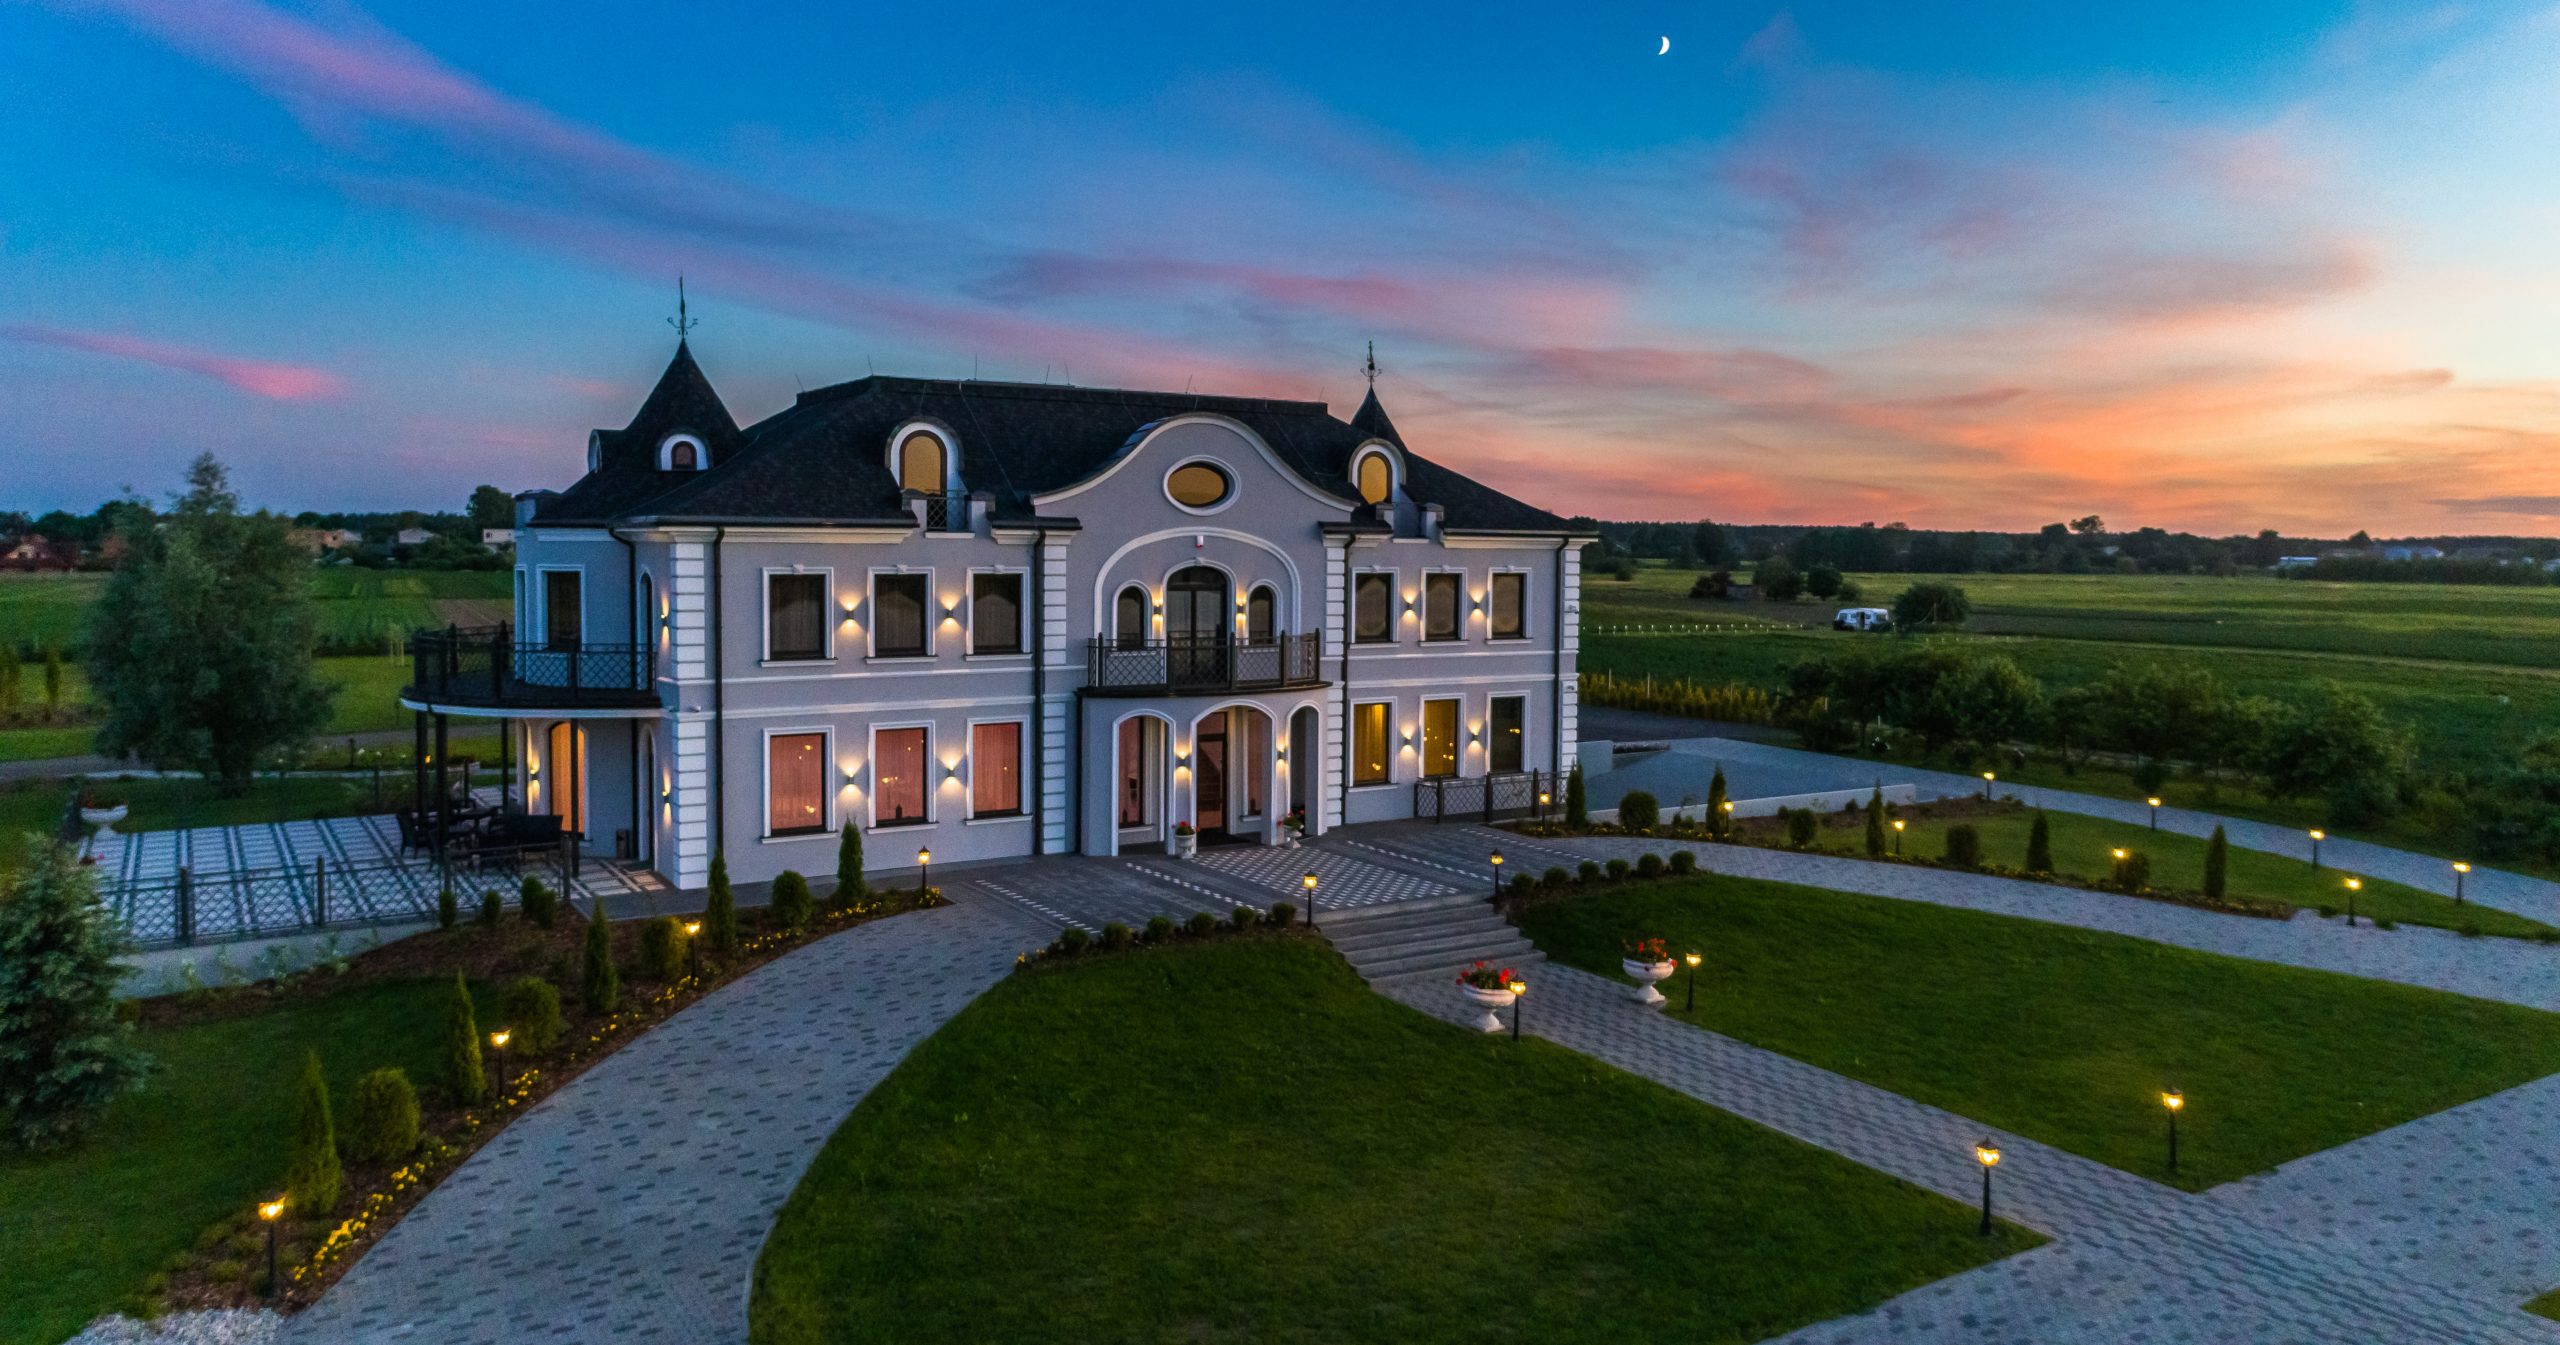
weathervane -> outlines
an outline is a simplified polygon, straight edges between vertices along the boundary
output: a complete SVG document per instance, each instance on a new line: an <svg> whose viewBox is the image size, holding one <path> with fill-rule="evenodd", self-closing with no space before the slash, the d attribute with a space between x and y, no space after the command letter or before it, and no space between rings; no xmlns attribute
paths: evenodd
<svg viewBox="0 0 2560 1345"><path fill-rule="evenodd" d="M1374 345L1374 340L1370 340L1367 347L1367 356L1364 367L1368 385L1373 392L1378 370L1375 358Z"/></svg>
<svg viewBox="0 0 2560 1345"><path fill-rule="evenodd" d="M689 332L699 322L689 319L683 277L679 275L679 312L677 316L668 319L669 324L678 331L680 341L684 340Z"/></svg>

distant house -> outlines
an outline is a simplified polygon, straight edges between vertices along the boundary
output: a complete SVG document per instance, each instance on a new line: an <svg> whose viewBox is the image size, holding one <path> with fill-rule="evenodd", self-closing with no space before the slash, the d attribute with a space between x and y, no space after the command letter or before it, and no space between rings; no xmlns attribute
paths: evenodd
<svg viewBox="0 0 2560 1345"><path fill-rule="evenodd" d="M480 540L483 546L493 549L502 548L512 548L515 543L515 530L510 527L482 528Z"/></svg>
<svg viewBox="0 0 2560 1345"><path fill-rule="evenodd" d="M2316 565L2321 557L2304 555L2280 556L2275 562L2272 568L2278 571L2308 569Z"/></svg>
<svg viewBox="0 0 2560 1345"><path fill-rule="evenodd" d="M18 570L69 570L76 567L79 557L79 549L75 543L57 542L32 533L16 539L0 552L0 567Z"/></svg>
<svg viewBox="0 0 2560 1345"><path fill-rule="evenodd" d="M434 539L436 535L422 528L411 527L400 530L394 537L394 544L400 546L421 546Z"/></svg>
<svg viewBox="0 0 2560 1345"><path fill-rule="evenodd" d="M2445 553L2439 548L2431 545L2394 544L2382 547L2381 554L2383 560L2401 562L2424 560L2429 561L2442 559Z"/></svg>
<svg viewBox="0 0 2560 1345"><path fill-rule="evenodd" d="M315 529L293 529L288 535L294 543L316 555L329 551L354 547L362 541L360 535L349 529Z"/></svg>

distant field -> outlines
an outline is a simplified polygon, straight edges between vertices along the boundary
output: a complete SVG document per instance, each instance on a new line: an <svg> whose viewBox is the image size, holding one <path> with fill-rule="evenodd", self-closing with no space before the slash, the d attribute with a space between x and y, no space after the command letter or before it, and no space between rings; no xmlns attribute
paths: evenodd
<svg viewBox="0 0 2560 1345"><path fill-rule="evenodd" d="M14 641L22 646L70 648L80 640L88 606L104 587L105 574L8 573L0 575L0 641Z"/></svg>
<svg viewBox="0 0 2560 1345"><path fill-rule="evenodd" d="M503 571L380 571L340 568L313 571L312 588L321 645L334 650L376 649L397 651L399 641L409 630L475 619L507 604L510 579ZM51 644L70 650L82 640L88 608L105 586L104 574L0 574L0 639L40 648Z"/></svg>

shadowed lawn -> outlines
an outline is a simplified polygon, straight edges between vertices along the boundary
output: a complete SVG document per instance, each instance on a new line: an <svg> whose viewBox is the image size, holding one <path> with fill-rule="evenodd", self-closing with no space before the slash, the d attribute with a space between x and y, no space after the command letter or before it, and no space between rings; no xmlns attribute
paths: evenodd
<svg viewBox="0 0 2560 1345"><path fill-rule="evenodd" d="M1968 911L1742 879L1707 877L1628 886L1531 908L1522 928L1556 960L1616 976L1622 937L1657 935L1704 954L1694 1019L1702 1026L2121 1168L2167 1181L2161 1088L2172 1084L2186 1092L2179 1185L2199 1190L2560 1070L2560 1016L2412 987L2215 956L2129 938ZM1687 996L1686 971L1661 986L1678 1015Z"/></svg>
<svg viewBox="0 0 2560 1345"><path fill-rule="evenodd" d="M120 1100L85 1144L69 1151L29 1156L0 1151L0 1344L54 1345L94 1316L125 1302L172 1253L189 1247L206 1227L280 1188L295 1112L294 1088L306 1049L317 1049L330 1075L342 1125L353 1080L368 1069L400 1064L422 1088L431 1080L447 982L376 984L240 1019L143 1033L143 1043L163 1067L143 1092Z"/></svg>
<svg viewBox="0 0 2560 1345"><path fill-rule="evenodd" d="M2034 1242L2017 1228L1977 1239L1970 1210L1552 1046L1470 1034L1375 996L1320 942L1258 939L1043 966L1004 982L919 1047L834 1136L783 1212L755 1274L751 1337L761 1345L827 1341L1628 1341L1748 1341L1856 1309Z"/></svg>

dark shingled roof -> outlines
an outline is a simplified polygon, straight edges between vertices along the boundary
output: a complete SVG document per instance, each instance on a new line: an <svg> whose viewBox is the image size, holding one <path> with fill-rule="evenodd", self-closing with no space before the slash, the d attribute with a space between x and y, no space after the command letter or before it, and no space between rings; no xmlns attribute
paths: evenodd
<svg viewBox="0 0 2560 1345"><path fill-rule="evenodd" d="M539 502L537 523L903 521L906 517L888 463L889 435L913 419L947 426L959 444L961 481L970 491L988 493L994 518L1026 521L1036 514L1031 499L1095 475L1161 421L1193 411L1235 418L1261 436L1286 465L1319 489L1356 505L1357 493L1347 476L1352 450L1374 437L1403 445L1372 391L1352 423L1335 419L1324 403L994 382L876 376L804 392L792 406L741 432L681 341L674 359L628 428L598 432L599 465L565 492ZM1408 495L1443 507L1447 529L1558 533L1570 530L1566 521L1475 482L1406 450ZM659 471L656 445L680 428L701 436L711 451L708 469L689 474Z"/></svg>

